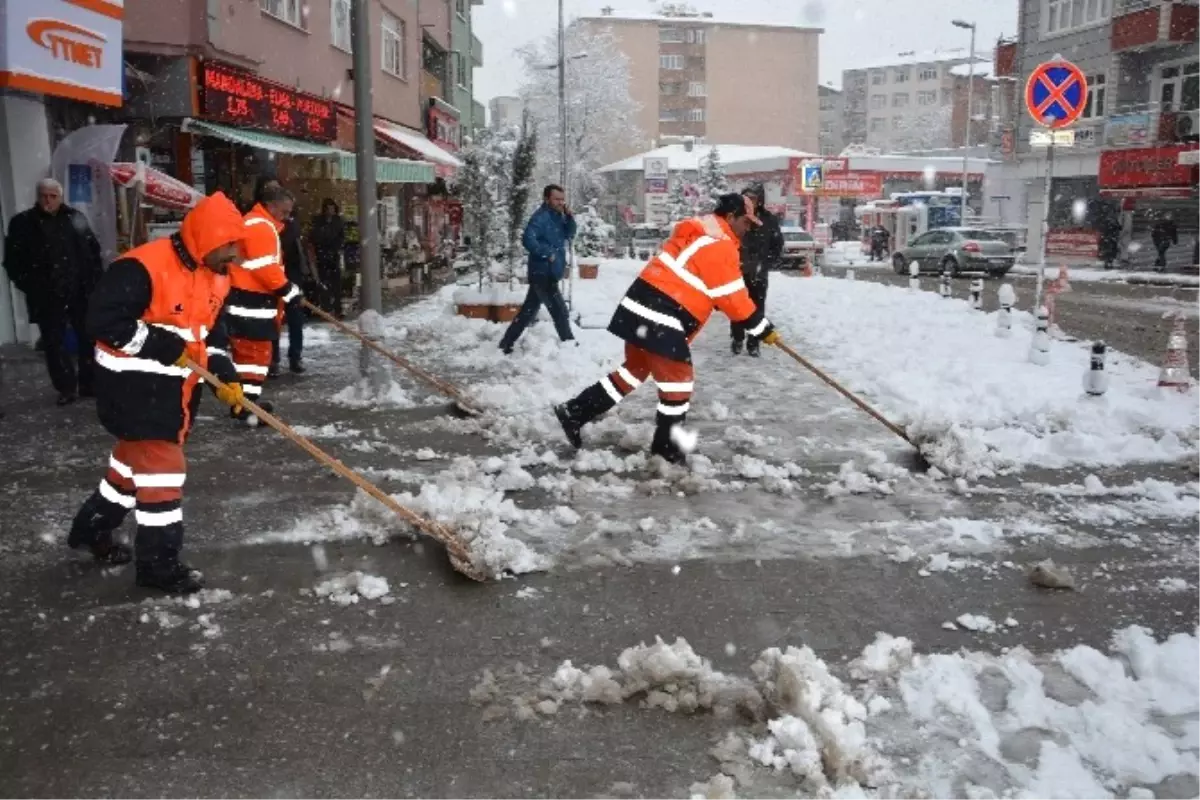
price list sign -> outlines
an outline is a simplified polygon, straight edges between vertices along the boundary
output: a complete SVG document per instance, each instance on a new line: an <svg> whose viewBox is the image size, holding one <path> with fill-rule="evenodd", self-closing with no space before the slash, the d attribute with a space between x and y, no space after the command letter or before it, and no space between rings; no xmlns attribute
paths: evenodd
<svg viewBox="0 0 1200 800"><path fill-rule="evenodd" d="M205 119L234 123L241 126L266 130L289 136L331 142L337 135L334 106L332 102L301 93L263 80L248 73L213 62L205 62L202 68L201 109Z"/></svg>

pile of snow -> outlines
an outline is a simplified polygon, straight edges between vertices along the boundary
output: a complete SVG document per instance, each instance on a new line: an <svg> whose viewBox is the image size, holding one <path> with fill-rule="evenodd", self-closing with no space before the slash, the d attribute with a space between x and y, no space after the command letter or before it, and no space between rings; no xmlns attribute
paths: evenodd
<svg viewBox="0 0 1200 800"><path fill-rule="evenodd" d="M868 253L864 253L862 244L858 241L840 241L831 243L825 246L824 264L828 266L845 266L860 267L867 266L883 268L890 268L890 264L886 262L871 262Z"/></svg>
<svg viewBox="0 0 1200 800"><path fill-rule="evenodd" d="M849 666L843 679L809 647L765 650L752 666L753 682L714 671L683 639L632 648L620 654L617 670L602 666L580 669L568 661L531 691L535 677L522 666L502 682L488 670L471 693L472 702L487 706L485 717L494 718L510 708L526 721L554 714L566 703L616 704L637 698L643 707L690 713L720 707L717 696L732 698L753 720L731 730L711 752L722 772L690 789L698 797L765 796L762 787L787 776L805 796L1048 797L1153 797L1162 784L1178 787L1161 791L1195 791L1200 727L1200 638L1180 632L1159 643L1146 629L1132 626L1114 634L1111 655L1082 645L1041 657L1019 648L1002 655L965 651L954 654L914 654L911 640L880 634Z"/></svg>
<svg viewBox="0 0 1200 800"><path fill-rule="evenodd" d="M389 599L390 588L387 579L357 571L333 577L319 583L312 591L319 598L326 599L337 605L346 606L358 603L362 600Z"/></svg>
<svg viewBox="0 0 1200 800"><path fill-rule="evenodd" d="M1079 267L1069 269L1069 277L1070 281L1087 282L1148 282L1193 287L1200 286L1200 280L1197 276L1172 273L1162 273L1146 270L1123 270L1119 269L1107 270L1100 268ZM1039 269L1037 265L1019 263L1013 267L1012 272L1017 274L1036 275ZM1047 267L1046 272L1048 278L1057 274L1057 267Z"/></svg>
<svg viewBox="0 0 1200 800"><path fill-rule="evenodd" d="M364 377L334 394L330 399L333 404L358 409L378 407L399 408L412 408L418 405L409 392L392 377L377 387L368 377Z"/></svg>

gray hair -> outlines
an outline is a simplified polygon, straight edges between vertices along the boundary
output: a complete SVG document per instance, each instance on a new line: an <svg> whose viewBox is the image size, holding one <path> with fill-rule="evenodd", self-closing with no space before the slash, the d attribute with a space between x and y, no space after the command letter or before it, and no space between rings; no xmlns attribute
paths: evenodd
<svg viewBox="0 0 1200 800"><path fill-rule="evenodd" d="M37 185L38 192L45 190L51 190L56 191L61 197L63 193L63 188L61 184L53 178L47 177L40 180Z"/></svg>

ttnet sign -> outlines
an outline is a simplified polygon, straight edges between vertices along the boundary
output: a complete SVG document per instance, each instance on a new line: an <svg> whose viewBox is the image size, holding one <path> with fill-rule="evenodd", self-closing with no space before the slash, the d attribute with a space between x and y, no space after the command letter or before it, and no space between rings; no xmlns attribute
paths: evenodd
<svg viewBox="0 0 1200 800"><path fill-rule="evenodd" d="M122 23L124 11L123 0L91 0L81 3L64 0L4 0L0 23L0 87L67 98L100 105L120 106L122 102Z"/></svg>

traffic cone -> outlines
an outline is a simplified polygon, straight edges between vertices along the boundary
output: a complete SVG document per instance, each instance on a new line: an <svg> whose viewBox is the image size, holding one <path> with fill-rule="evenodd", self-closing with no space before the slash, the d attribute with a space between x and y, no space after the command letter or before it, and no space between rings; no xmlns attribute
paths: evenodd
<svg viewBox="0 0 1200 800"><path fill-rule="evenodd" d="M1174 388L1180 391L1187 391L1191 386L1189 363L1187 351L1187 338L1184 319L1180 316L1176 316L1172 331L1169 337L1165 356L1158 382L1158 386L1163 387Z"/></svg>
<svg viewBox="0 0 1200 800"><path fill-rule="evenodd" d="M811 266L806 262L802 271L802 277L813 277L813 270Z"/></svg>

